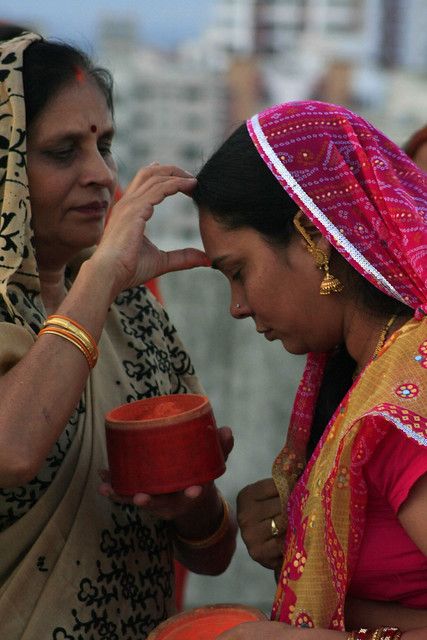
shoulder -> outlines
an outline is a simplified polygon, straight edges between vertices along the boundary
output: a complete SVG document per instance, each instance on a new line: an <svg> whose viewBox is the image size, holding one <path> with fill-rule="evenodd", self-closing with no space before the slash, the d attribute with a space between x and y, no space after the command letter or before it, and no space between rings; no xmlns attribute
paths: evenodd
<svg viewBox="0 0 427 640"><path fill-rule="evenodd" d="M382 416L368 416L365 421L371 422L370 428L383 433L365 466L364 473L368 486L373 486L379 493L385 497L396 513L407 498L414 484L427 473L427 442L423 447L416 438L412 437L412 430L409 435Z"/></svg>

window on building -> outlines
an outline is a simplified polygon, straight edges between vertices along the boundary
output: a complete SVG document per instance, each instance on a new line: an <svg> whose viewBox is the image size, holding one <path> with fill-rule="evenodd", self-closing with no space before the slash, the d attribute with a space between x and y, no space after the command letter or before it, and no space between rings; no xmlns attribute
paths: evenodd
<svg viewBox="0 0 427 640"><path fill-rule="evenodd" d="M133 94L135 99L140 100L145 100L148 98L153 97L154 93L152 88L150 85L144 84L140 84L135 87Z"/></svg>
<svg viewBox="0 0 427 640"><path fill-rule="evenodd" d="M143 112L135 112L132 118L132 126L136 128L147 128L151 126L152 124L152 120L151 116L147 113Z"/></svg>
<svg viewBox="0 0 427 640"><path fill-rule="evenodd" d="M200 86L192 85L194 86L189 86L183 87L182 92L182 96L185 100L190 101L196 101L200 100L203 94L202 88Z"/></svg>
<svg viewBox="0 0 427 640"><path fill-rule="evenodd" d="M197 145L193 144L186 144L180 148L180 153L183 159L189 162L199 161L201 158L201 150Z"/></svg>
<svg viewBox="0 0 427 640"><path fill-rule="evenodd" d="M142 143L134 143L131 147L131 153L134 160L139 161L142 159L149 157L152 153L152 149L150 145L140 142Z"/></svg>
<svg viewBox="0 0 427 640"><path fill-rule="evenodd" d="M186 114L184 125L185 123L185 128L192 131L199 130L201 129L204 121L201 115L197 113L192 113L187 115Z"/></svg>

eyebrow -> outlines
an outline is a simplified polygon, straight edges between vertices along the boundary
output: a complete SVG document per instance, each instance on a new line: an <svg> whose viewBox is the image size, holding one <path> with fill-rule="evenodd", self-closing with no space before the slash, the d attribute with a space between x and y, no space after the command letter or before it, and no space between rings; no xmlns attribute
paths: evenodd
<svg viewBox="0 0 427 640"><path fill-rule="evenodd" d="M69 130L71 131L61 132L57 134L59 135L54 135L44 141L46 144L50 144L58 142L67 141L76 141L84 137L85 133L81 131L77 131ZM103 131L99 131L99 138L113 138L115 133L115 127L109 127Z"/></svg>

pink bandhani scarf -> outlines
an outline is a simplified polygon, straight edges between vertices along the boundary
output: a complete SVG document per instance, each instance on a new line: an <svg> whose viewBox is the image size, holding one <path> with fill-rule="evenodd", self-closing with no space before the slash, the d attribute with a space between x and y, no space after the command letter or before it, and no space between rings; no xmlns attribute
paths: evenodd
<svg viewBox="0 0 427 640"><path fill-rule="evenodd" d="M314 101L279 104L254 116L247 123L249 134L263 160L286 191L329 241L358 272L385 293L414 309L415 320L388 341L377 360L366 367L333 416L308 464L305 459L305 452L327 355L309 353L305 371L298 389L284 447L275 460L273 472L289 520L283 565L271 617L294 625L345 629L344 603L363 532L365 498L360 460L367 461L387 428L380 429L365 418L375 416L403 431L423 446L427 446L427 439L419 433L420 423L426 427L426 400L421 393L412 399L414 412L409 417L402 390L408 380L399 380L402 373L415 383L425 378L427 359L426 321L419 322L427 316L427 175L418 169L406 154L371 124L343 107Z"/></svg>
<svg viewBox="0 0 427 640"><path fill-rule="evenodd" d="M284 103L266 110L250 119L247 124L250 135L263 160L286 191L332 244L362 275L387 294L415 309L417 318L427 314L427 177L409 158L404 152L367 121L343 107L314 101Z"/></svg>

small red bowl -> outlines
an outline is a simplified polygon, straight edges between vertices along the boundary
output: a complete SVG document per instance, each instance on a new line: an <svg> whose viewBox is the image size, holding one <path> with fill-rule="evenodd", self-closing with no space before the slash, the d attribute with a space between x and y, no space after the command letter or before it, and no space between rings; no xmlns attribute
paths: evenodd
<svg viewBox="0 0 427 640"><path fill-rule="evenodd" d="M255 608L237 604L215 604L193 609L171 617L154 629L148 636L146 640L213 640L225 631L245 622L267 621L267 618L264 613Z"/></svg>
<svg viewBox="0 0 427 640"><path fill-rule="evenodd" d="M220 476L225 470L224 458L213 413L208 398L197 394L173 394L145 399L122 405L109 412L105 417L107 449L112 486L116 493L122 495L133 495L139 492L154 494L170 493L182 490L189 486L204 484Z"/></svg>

